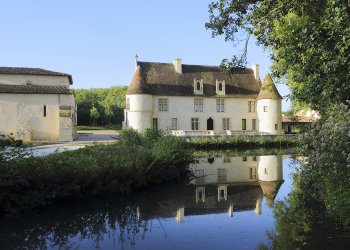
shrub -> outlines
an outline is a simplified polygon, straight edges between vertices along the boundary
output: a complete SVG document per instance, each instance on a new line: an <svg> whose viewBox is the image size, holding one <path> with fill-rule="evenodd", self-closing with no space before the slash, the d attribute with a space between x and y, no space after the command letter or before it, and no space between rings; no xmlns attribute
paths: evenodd
<svg viewBox="0 0 350 250"><path fill-rule="evenodd" d="M147 128L143 133L143 138L145 143L151 146L152 145L156 142L162 137L163 133L163 131L159 129L155 128Z"/></svg>
<svg viewBox="0 0 350 250"><path fill-rule="evenodd" d="M138 146L143 145L143 141L142 136L138 131L131 128L130 129L124 130L122 130L119 136L119 143L125 146Z"/></svg>

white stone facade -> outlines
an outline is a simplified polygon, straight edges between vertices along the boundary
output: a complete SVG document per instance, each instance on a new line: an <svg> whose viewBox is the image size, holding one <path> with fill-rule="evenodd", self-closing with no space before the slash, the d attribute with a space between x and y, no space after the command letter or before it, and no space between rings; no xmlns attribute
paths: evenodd
<svg viewBox="0 0 350 250"><path fill-rule="evenodd" d="M37 140L48 141L71 141L76 138L76 107L74 95L70 90L71 78L67 75L60 76L15 74L16 73L6 74L0 73L0 134L7 135L12 135L13 137L27 141ZM21 67L17 69L21 72ZM60 88L56 89L57 85Z"/></svg>
<svg viewBox="0 0 350 250"><path fill-rule="evenodd" d="M234 134L234 132L248 132L277 135L282 133L281 113L281 98L272 99L265 93L260 99L258 96L261 83L255 94L239 95L232 94L232 86L230 91L226 86L229 80L215 79L209 79L211 86L205 84L202 77L188 77L191 84L186 83L179 87L188 87L189 92L182 96L175 92L170 95L163 95L158 93L163 91L161 88L172 88L176 89L175 85L156 84L157 89L155 93L144 93L151 84L145 84L142 82L147 80L140 79L143 73L142 66L137 69L132 83L126 96L127 104L123 126L124 129L131 128L142 131L148 128L156 127L165 131L174 131L173 134L180 135L186 131L187 133L194 132L206 134ZM259 71L257 64L252 71L250 80L256 84L258 78L257 74ZM179 59L176 60L175 67L176 76L186 74L179 70ZM206 95L206 88L211 88L215 93L211 96ZM156 74L152 70L150 74Z"/></svg>

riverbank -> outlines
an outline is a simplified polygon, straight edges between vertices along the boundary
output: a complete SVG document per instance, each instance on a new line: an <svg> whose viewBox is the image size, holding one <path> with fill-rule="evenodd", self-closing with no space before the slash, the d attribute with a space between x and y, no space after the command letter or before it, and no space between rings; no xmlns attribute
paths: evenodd
<svg viewBox="0 0 350 250"><path fill-rule="evenodd" d="M247 149L270 148L284 148L297 147L300 143L301 135L288 135L274 136L270 135L266 136L256 135L258 136L252 136L247 135L243 136L214 136L196 137L192 137L184 138L187 144L194 149L229 149L236 148Z"/></svg>
<svg viewBox="0 0 350 250"><path fill-rule="evenodd" d="M61 200L72 200L94 195L110 193L125 193L159 183L175 181L188 172L188 164L192 161L192 154L178 138L167 136L157 138L151 135L142 135L136 132L131 133L127 132L120 138L119 143L89 146L72 151L57 153L42 157L35 157L18 149L10 153L17 158L12 158L5 155L0 156L0 214L14 214L29 209L54 203Z"/></svg>

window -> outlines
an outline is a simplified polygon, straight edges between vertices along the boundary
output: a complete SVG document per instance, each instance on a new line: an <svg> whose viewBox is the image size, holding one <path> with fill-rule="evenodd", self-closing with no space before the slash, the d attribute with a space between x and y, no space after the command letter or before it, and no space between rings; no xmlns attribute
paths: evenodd
<svg viewBox="0 0 350 250"><path fill-rule="evenodd" d="M242 130L246 130L246 119L242 119Z"/></svg>
<svg viewBox="0 0 350 250"><path fill-rule="evenodd" d="M226 169L220 168L217 170L218 181L226 181Z"/></svg>
<svg viewBox="0 0 350 250"><path fill-rule="evenodd" d="M230 119L228 118L223 118L223 130L230 130Z"/></svg>
<svg viewBox="0 0 350 250"><path fill-rule="evenodd" d="M225 81L220 81L216 80L216 94L219 95L225 95Z"/></svg>
<svg viewBox="0 0 350 250"><path fill-rule="evenodd" d="M192 130L199 130L199 118L191 118L191 126Z"/></svg>
<svg viewBox="0 0 350 250"><path fill-rule="evenodd" d="M171 129L173 130L177 130L177 118L172 118L172 124Z"/></svg>
<svg viewBox="0 0 350 250"><path fill-rule="evenodd" d="M231 161L231 160L230 156L224 156L223 161L223 163L230 163Z"/></svg>
<svg viewBox="0 0 350 250"><path fill-rule="evenodd" d="M126 98L126 110L130 110L130 99L128 98Z"/></svg>
<svg viewBox="0 0 350 250"><path fill-rule="evenodd" d="M252 130L256 130L256 119L252 119Z"/></svg>
<svg viewBox="0 0 350 250"><path fill-rule="evenodd" d="M253 156L252 160L255 161L257 161L257 157L255 156Z"/></svg>
<svg viewBox="0 0 350 250"><path fill-rule="evenodd" d="M217 99L216 102L216 108L217 112L224 112L224 101L226 100L222 99Z"/></svg>
<svg viewBox="0 0 350 250"><path fill-rule="evenodd" d="M198 81L196 86L196 90L200 90L200 86L201 88L200 84L201 85L199 81Z"/></svg>
<svg viewBox="0 0 350 250"><path fill-rule="evenodd" d="M278 124L275 124L275 130L278 130Z"/></svg>
<svg viewBox="0 0 350 250"><path fill-rule="evenodd" d="M243 157L242 158L243 161L247 161L247 156L245 156Z"/></svg>
<svg viewBox="0 0 350 250"><path fill-rule="evenodd" d="M202 170L195 170L195 175L196 179L195 180L196 184L203 183L204 181L205 173L204 175L204 170L200 169Z"/></svg>
<svg viewBox="0 0 350 250"><path fill-rule="evenodd" d="M46 117L47 115L47 108L45 104L43 107L43 116Z"/></svg>
<svg viewBox="0 0 350 250"><path fill-rule="evenodd" d="M198 80L198 79L195 78L194 81L194 94L201 95L203 94L203 79Z"/></svg>
<svg viewBox="0 0 350 250"><path fill-rule="evenodd" d="M268 112L268 106L264 106L263 109L264 112Z"/></svg>
<svg viewBox="0 0 350 250"><path fill-rule="evenodd" d="M249 179L256 179L256 168L249 168Z"/></svg>
<svg viewBox="0 0 350 250"><path fill-rule="evenodd" d="M203 99L194 99L194 111L197 112L203 112Z"/></svg>
<svg viewBox="0 0 350 250"><path fill-rule="evenodd" d="M152 123L152 128L153 128L157 129L158 127L158 119L157 118L153 118Z"/></svg>
<svg viewBox="0 0 350 250"><path fill-rule="evenodd" d="M255 112L255 101L248 101L248 112Z"/></svg>
<svg viewBox="0 0 350 250"><path fill-rule="evenodd" d="M267 168L265 168L264 171L265 174L269 174L269 169Z"/></svg>
<svg viewBox="0 0 350 250"><path fill-rule="evenodd" d="M158 101L158 110L161 111L168 111L168 99L164 98L159 98Z"/></svg>

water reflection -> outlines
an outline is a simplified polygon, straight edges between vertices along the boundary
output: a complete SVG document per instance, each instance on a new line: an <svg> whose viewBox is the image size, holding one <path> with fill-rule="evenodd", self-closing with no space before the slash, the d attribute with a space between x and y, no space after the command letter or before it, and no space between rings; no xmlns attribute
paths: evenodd
<svg viewBox="0 0 350 250"><path fill-rule="evenodd" d="M208 214L213 213L223 213L225 210L231 218L236 211L243 211L252 210L257 214L262 214L262 209L261 202L264 195L270 208L271 207L279 189L283 182L282 160L282 156L275 155L257 156L233 157L229 156L203 158L196 160L191 167L195 175L195 179L191 182L195 187L195 204L188 201L185 208L185 214L202 213Z"/></svg>
<svg viewBox="0 0 350 250"><path fill-rule="evenodd" d="M273 155L257 156L236 157L228 156L199 158L191 167L195 176L190 182L167 186L158 186L133 194L129 197L112 196L102 197L80 202L71 202L50 208L17 218L4 218L0 220L0 245L2 249L43 248L93 248L98 247L102 249L118 248L125 249L166 249L176 247L180 249L201 249L219 247L228 248L233 245L250 248L265 240L266 224L271 226L273 222L271 211L264 216L265 211L269 210L283 182L282 157ZM251 228L242 235L242 231L249 222ZM255 241L251 240L251 233L255 233ZM268 206L263 205L264 196ZM249 216L244 216L247 211Z"/></svg>

